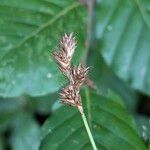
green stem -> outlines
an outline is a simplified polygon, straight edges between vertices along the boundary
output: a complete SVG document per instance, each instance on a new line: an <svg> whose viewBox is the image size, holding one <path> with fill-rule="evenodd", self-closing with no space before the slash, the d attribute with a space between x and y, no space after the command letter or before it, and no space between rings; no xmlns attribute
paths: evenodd
<svg viewBox="0 0 150 150"><path fill-rule="evenodd" d="M85 90L85 96L87 101L87 105L88 117L88 121L90 128L91 126L91 131L92 131L91 118L91 109L90 104L91 106L90 102L90 98L88 86Z"/></svg>
<svg viewBox="0 0 150 150"><path fill-rule="evenodd" d="M84 112L81 114L85 127L87 132L92 146L93 148L93 150L97 150L97 148L94 140L91 132L89 126L85 115Z"/></svg>

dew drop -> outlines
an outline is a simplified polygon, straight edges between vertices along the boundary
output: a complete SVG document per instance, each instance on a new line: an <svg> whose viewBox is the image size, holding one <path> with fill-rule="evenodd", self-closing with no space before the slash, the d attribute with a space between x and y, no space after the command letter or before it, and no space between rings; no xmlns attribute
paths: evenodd
<svg viewBox="0 0 150 150"><path fill-rule="evenodd" d="M143 139L144 138L145 138L146 135L145 132L142 132Z"/></svg>
<svg viewBox="0 0 150 150"><path fill-rule="evenodd" d="M145 130L147 130L146 126L142 125L142 129Z"/></svg>
<svg viewBox="0 0 150 150"><path fill-rule="evenodd" d="M108 25L107 28L108 31L112 31L113 27L110 25Z"/></svg>
<svg viewBox="0 0 150 150"><path fill-rule="evenodd" d="M52 76L53 75L49 72L47 75L47 78L51 78Z"/></svg>
<svg viewBox="0 0 150 150"><path fill-rule="evenodd" d="M51 133L53 131L50 129L49 128L48 133Z"/></svg>

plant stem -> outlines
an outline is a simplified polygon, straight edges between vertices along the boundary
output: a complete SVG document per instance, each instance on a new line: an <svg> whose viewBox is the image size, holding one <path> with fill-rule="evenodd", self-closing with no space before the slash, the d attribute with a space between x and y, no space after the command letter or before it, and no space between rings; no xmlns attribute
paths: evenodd
<svg viewBox="0 0 150 150"><path fill-rule="evenodd" d="M87 132L92 146L93 148L93 150L97 150L97 148L94 140L91 132L89 126L85 115L84 112L81 114L85 127Z"/></svg>
<svg viewBox="0 0 150 150"><path fill-rule="evenodd" d="M89 54L89 50L91 45L92 39L93 26L94 20L94 7L96 3L96 1L94 0L85 0L85 2L84 2L87 7L88 13L87 29L87 35L85 47L85 55L82 60L85 65L87 63L87 59Z"/></svg>
<svg viewBox="0 0 150 150"><path fill-rule="evenodd" d="M88 86L85 90L85 95L87 102L87 108L88 112L87 110L88 115L87 119L88 117L88 120L89 126L92 127L92 126L91 121L91 109L90 105L91 105L89 91ZM92 130L92 129L91 127L91 132Z"/></svg>

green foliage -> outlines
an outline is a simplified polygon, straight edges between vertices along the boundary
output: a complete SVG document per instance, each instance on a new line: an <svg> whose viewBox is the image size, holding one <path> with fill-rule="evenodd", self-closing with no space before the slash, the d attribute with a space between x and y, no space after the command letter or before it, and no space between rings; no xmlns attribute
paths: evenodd
<svg viewBox="0 0 150 150"><path fill-rule="evenodd" d="M11 140L12 144L12 149L17 150L27 150L27 149L31 150L35 150L39 148L40 140L40 128L39 126L34 119L30 116L26 114L23 115L25 116L19 116L16 121L13 129L13 133L12 133L13 135Z"/></svg>
<svg viewBox="0 0 150 150"><path fill-rule="evenodd" d="M150 55L149 51L150 31L150 21L149 10L150 2L147 0L129 0L125 1L117 0L98 0L93 9L91 39L86 28L90 27L89 16L90 9L75 0L62 1L58 0L0 0L0 150L10 149L15 150L52 150L61 149L68 150L72 149L91 150L92 148L79 113L75 108L63 106L59 103L58 92L60 88L66 83L66 79L62 75L52 57L52 52L59 49L59 40L64 33L69 33L74 32L77 39L77 47L73 61L74 64L78 63L87 55L87 60L86 64L90 67L89 76L96 86L96 90L84 88L82 92L83 105L98 149L133 150L145 150L150 139L150 135L148 131L150 124L147 117L139 116L136 113L140 92L150 97ZM86 41L89 38L89 50ZM137 119L135 124L134 117ZM147 136L142 137L143 133Z"/></svg>
<svg viewBox="0 0 150 150"><path fill-rule="evenodd" d="M133 87L144 92L150 96L150 68L149 70L150 60L149 46L150 36L150 16L147 15L148 11L147 7L148 7L149 3L147 3L147 0L142 0L141 4L139 0L126 0L128 1L112 0L110 4L110 0L106 0L101 3L97 5L96 12L96 20L97 22L95 26L96 34L96 38L99 42L99 47L98 49L102 54L107 63L117 74L121 78L125 80ZM107 9L107 14L106 12Z"/></svg>
<svg viewBox="0 0 150 150"><path fill-rule="evenodd" d="M33 118L32 119L29 115L25 114L22 114L24 115L19 116L16 121L15 124L15 126L12 134L13 134L11 141L12 145L12 148L16 150L25 150L27 149L34 150L38 149L40 142L40 129L39 125L35 122ZM34 140L34 144L33 142Z"/></svg>
<svg viewBox="0 0 150 150"><path fill-rule="evenodd" d="M146 149L143 144L138 137L134 122L131 116L129 115L119 99L113 99L108 97L104 97L90 91L89 95L91 104L91 108L88 108L87 111L90 109L89 115L91 115L89 122L92 124L92 130L98 149L111 149L120 150L120 146L124 150L128 149L129 150L142 150ZM43 127L42 138L42 144L39 150L45 150L54 149L52 150L61 149L69 150L71 149L75 150L82 149L92 149L80 116L79 112L77 110L70 108L64 106L55 111L52 117L47 120ZM86 101L84 101L84 106L86 105ZM83 95L83 99L86 99Z"/></svg>
<svg viewBox="0 0 150 150"><path fill-rule="evenodd" d="M80 7L79 3L71 1L67 1L63 3L55 0L51 1L31 0L23 0L19 1L15 0L11 2L11 4L9 0L1 0L0 5L0 27L1 25L0 32L0 95L4 97L11 97L18 96L25 93L34 96L44 95L50 92L54 92L58 90L61 85L60 82L62 79L53 60L51 55L52 51L56 50L57 48L59 38L66 32L69 33L73 31L77 33L78 45L80 51L77 51L75 58L75 62L81 58L84 50L83 44L85 40L85 20L83 17L86 13L84 8ZM74 21L77 17L79 21Z"/></svg>
<svg viewBox="0 0 150 150"><path fill-rule="evenodd" d="M13 120L16 116L16 115L20 110L22 106L23 102L22 104L22 100L21 102L20 99L0 99L0 133L5 131L10 125Z"/></svg>
<svg viewBox="0 0 150 150"><path fill-rule="evenodd" d="M90 73L90 78L93 80L97 87L97 91L101 94L107 94L109 89L113 90L114 91L120 95L123 99L128 107L131 111L135 109L136 109L137 97L137 95L134 90L129 87L126 83L121 80L112 72L111 68L107 66L99 52L95 51L95 53L92 52L92 50L97 49L99 48L96 45L91 51L89 60L88 61L88 65L91 66Z"/></svg>

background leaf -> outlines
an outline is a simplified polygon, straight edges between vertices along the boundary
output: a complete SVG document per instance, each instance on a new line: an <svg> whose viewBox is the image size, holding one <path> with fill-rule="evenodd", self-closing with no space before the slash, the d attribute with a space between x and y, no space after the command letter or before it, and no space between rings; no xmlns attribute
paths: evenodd
<svg viewBox="0 0 150 150"><path fill-rule="evenodd" d="M8 99L4 99L0 98L0 133L2 133L9 128L10 128L11 125L13 121L20 112L24 105L24 101L23 101L20 99L14 99L10 98Z"/></svg>
<svg viewBox="0 0 150 150"><path fill-rule="evenodd" d="M94 46L90 51L88 61L88 66L91 66L91 68L89 72L90 77L94 82L95 86L96 84L97 90L98 92L103 95L107 95L110 89L114 91L119 95L121 96L129 110L133 112L137 109L136 108L138 101L138 94L124 82L116 76L116 75L109 66L108 67L104 60L100 53L100 52L97 51L98 47L99 46L95 43L92 45Z"/></svg>
<svg viewBox="0 0 150 150"><path fill-rule="evenodd" d="M138 137L137 132L135 128L135 124L131 116L127 112L119 98L117 100L109 98L97 95L97 94L90 91L89 96L91 100L91 120L88 121L92 124L92 129L95 140L97 145L99 149L111 149L120 150L120 147L125 150L127 149L130 150L144 150L145 147ZM42 138L42 143L39 150L46 150L50 149L54 150L59 149L76 149L74 150L83 149L92 149L91 145L90 145L88 137L83 125L80 115L75 108L70 108L63 106L56 111L51 118L47 120L43 127ZM86 106L85 102L83 106ZM85 97L82 98L85 99Z"/></svg>
<svg viewBox="0 0 150 150"><path fill-rule="evenodd" d="M12 146L12 150L38 150L40 142L40 128L36 121L30 116L27 114L22 116L22 114L21 113L20 117L18 117L14 125L13 130L11 141Z"/></svg>
<svg viewBox="0 0 150 150"><path fill-rule="evenodd" d="M133 87L149 95L150 95L150 68L149 70L150 60L149 46L150 36L150 18L148 10L149 4L147 0L129 0L125 1L115 0L112 1L108 0L100 1L96 6L96 20L97 22L95 28L95 32L97 40L99 40L99 47L98 49L102 54L107 64L116 72L118 76L126 81Z"/></svg>
<svg viewBox="0 0 150 150"><path fill-rule="evenodd" d="M2 137L0 137L0 150L3 150L5 146L4 141Z"/></svg>
<svg viewBox="0 0 150 150"><path fill-rule="evenodd" d="M33 96L37 96L44 95L50 92L54 92L58 90L62 83L62 77L58 71L51 54L53 50L57 49L58 42L60 38L65 32L69 33L72 32L76 33L77 38L78 42L78 50L75 55L74 61L75 63L82 57L85 38L85 34L84 30L85 26L85 21L84 17L86 13L85 9L79 5L79 3L72 1L74 0L69 1L61 2L57 0L15 0L10 2L9 0L1 0L0 7L0 73L0 96L9 97L18 96L22 94L28 94Z"/></svg>

